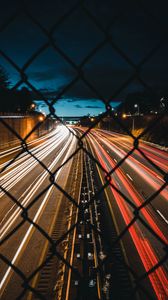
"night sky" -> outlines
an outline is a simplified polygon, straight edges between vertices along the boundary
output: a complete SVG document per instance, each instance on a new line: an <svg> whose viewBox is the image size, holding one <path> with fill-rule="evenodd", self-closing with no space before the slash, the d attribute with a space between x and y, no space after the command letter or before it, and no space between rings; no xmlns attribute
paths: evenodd
<svg viewBox="0 0 168 300"><path fill-rule="evenodd" d="M48 40L40 28L30 20L23 10L27 10L46 30L50 30L72 7L76 6L71 15L66 18L57 26L52 35L54 42L58 47L76 66L80 65L91 51L106 40L102 30L108 31L115 46L114 48L107 42L102 45L94 55L81 67L85 77L99 93L92 92L82 80L78 80L62 97L55 105L58 115L83 115L89 113L95 115L103 111L105 107L100 100L102 98L106 101L111 100L112 107L121 101L131 92L144 90L144 86L136 78L130 84L119 92L120 88L135 71L135 67L162 41L161 46L139 70L139 75L148 86L155 90L166 90L168 81L168 22L166 1L143 1L138 0L112 1L83 1L84 5L98 22L97 26L80 5L75 5L80 1L64 0L34 0L28 1L0 0L0 25L3 29L0 34L0 49L6 54L21 68L34 53L45 44ZM52 99L72 81L78 74L76 70L60 53L49 46L37 57L32 62L25 72L28 77L30 83L48 99ZM0 63L9 74L12 88L20 79L19 73L0 54ZM17 12L17 17L6 27L6 21ZM39 106L43 111L47 111L45 105L39 100ZM121 54L121 52L125 54L125 59ZM116 48L120 50L119 54ZM20 88L26 85L22 84Z"/></svg>

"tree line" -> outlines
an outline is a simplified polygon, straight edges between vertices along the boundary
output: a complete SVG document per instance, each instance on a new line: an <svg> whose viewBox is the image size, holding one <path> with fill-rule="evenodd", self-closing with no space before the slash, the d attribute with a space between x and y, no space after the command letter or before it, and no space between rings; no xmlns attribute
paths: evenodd
<svg viewBox="0 0 168 300"><path fill-rule="evenodd" d="M31 94L29 90L25 87L19 90L12 90L10 87L10 82L8 74L2 66L0 66L0 112L17 112L26 113L31 111L33 102Z"/></svg>

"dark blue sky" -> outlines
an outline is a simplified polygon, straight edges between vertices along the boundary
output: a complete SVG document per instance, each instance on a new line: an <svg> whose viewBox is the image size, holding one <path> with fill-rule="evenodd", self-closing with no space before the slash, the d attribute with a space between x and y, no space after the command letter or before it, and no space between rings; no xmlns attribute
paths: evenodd
<svg viewBox="0 0 168 300"><path fill-rule="evenodd" d="M134 66L138 65L146 56L153 49L165 38L158 51L152 55L148 61L143 65L139 73L146 84L156 90L167 89L168 76L167 72L168 62L167 56L168 50L168 42L167 33L168 23L166 1L162 1L156 4L151 1L136 0L114 1L93 1L83 1L85 6L98 22L97 25L81 5L77 5L71 14L53 30L52 37L57 49L55 49L50 45L35 58L25 70L29 82L49 99L57 96L78 74L76 69L92 51L95 47L99 49L82 66L83 74L89 83L98 93L92 92L80 78L63 96L56 105L57 110L59 114L97 114L104 110L104 106L100 100L112 100L115 107L117 101L122 101L129 92L145 90L136 77L127 87L118 92L121 87L135 71ZM21 69L37 50L48 42L48 38L37 24L34 24L24 12L25 8L46 30L50 30L59 19L79 2L74 0L44 0L28 1L6 0L1 2L0 21L3 28L0 34L0 50L7 54ZM19 72L0 54L0 64L8 71L12 87L20 78ZM101 44L105 41L104 28L110 34L113 46L107 42ZM5 26L6 22L17 11L17 15L9 25ZM66 55L69 61L65 60Z"/></svg>

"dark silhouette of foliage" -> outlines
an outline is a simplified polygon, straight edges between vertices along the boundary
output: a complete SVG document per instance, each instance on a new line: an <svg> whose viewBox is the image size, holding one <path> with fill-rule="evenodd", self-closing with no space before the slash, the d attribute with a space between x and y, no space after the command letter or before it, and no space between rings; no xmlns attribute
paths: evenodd
<svg viewBox="0 0 168 300"><path fill-rule="evenodd" d="M31 106L33 102L32 100L32 96L29 90L25 87L24 87L20 90L15 91L9 88L10 86L9 76L2 66L0 66L0 112L8 112L8 113L12 112L17 112L26 113L32 110Z"/></svg>
<svg viewBox="0 0 168 300"><path fill-rule="evenodd" d="M139 113L143 113L147 114L151 112L152 111L158 111L160 107L160 101L159 97L158 97L152 93L150 93L146 91L142 92L131 93L126 96L125 101L122 102L118 108L118 111L124 113L129 113L133 114L137 113L137 107L135 107L135 104L139 105L138 106Z"/></svg>
<svg viewBox="0 0 168 300"><path fill-rule="evenodd" d="M8 75L7 73L1 65L0 67L0 89L4 89L8 88L10 84Z"/></svg>
<svg viewBox="0 0 168 300"><path fill-rule="evenodd" d="M19 112L26 113L30 111L31 110L32 100L31 94L26 87L21 90L13 91L14 90L6 89L1 89L0 92L0 111L3 112Z"/></svg>

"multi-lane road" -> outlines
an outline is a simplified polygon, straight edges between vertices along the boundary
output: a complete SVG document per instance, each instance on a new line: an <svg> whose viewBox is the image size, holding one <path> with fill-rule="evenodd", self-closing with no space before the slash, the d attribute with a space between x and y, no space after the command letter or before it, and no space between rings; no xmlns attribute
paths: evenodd
<svg viewBox="0 0 168 300"><path fill-rule="evenodd" d="M111 186L106 191L109 208L112 216L115 220L119 235L124 229L124 227L128 226L136 216L136 220L128 230L136 252L146 272L153 267L166 256L166 252L165 248L168 243L168 189L165 185L164 175L168 172L168 154L165 152L142 142L140 143L139 147L146 157L148 158L162 170L155 168L137 149L123 161L118 169L116 167L122 160L129 153L133 147L133 140L126 136L97 130L92 132L88 137L94 154L106 172L112 171L110 180ZM168 261L163 266L159 267L156 271L149 275L149 279L155 293L156 299L167 299L168 295ZM133 257L136 253L131 253L129 244L126 238L124 245L126 256L129 263L137 273L141 277L144 272L137 266ZM163 190L144 206L142 205L153 195L163 186ZM104 178L106 173L98 168L103 183L105 182ZM141 207L137 216L136 212L138 207ZM148 225L152 229L151 233L148 227Z"/></svg>
<svg viewBox="0 0 168 300"><path fill-rule="evenodd" d="M77 222L79 210L70 201L66 200L66 194L61 192L63 188L68 194L69 192L78 205L83 196L82 178L86 172L85 160L87 156L81 150L65 164L64 163L78 147L78 140L75 135L81 136L85 128L70 128L71 134L65 126L58 126L54 131L42 138L28 144L28 148L24 150L18 146L1 153L0 169L1 173L0 186L0 234L2 259L0 277L0 295L2 299L29 299L38 298L38 284L40 276L36 271L30 279L29 277L46 258L50 242L49 238L56 229L56 240L72 226L73 222ZM139 147L141 152L136 149L131 153L133 142L130 137L101 130L92 130L85 139L86 148L96 160L92 172L87 170L91 179L96 171L98 179L94 183L97 192L105 183L106 187L100 199L107 204L108 215L103 211L104 216L111 219L117 235L121 235L120 244L125 262L133 272L131 276L132 283L141 299L168 299L168 260L166 260L166 246L168 242L168 188L165 183L168 166L168 153L147 143L140 142ZM52 286L48 293L45 290L46 299L73 299L73 277L68 274L65 267L55 262L56 266L55 276L51 271L52 279ZM84 242L72 233L63 242L63 257L73 264L76 259L74 255L77 243ZM103 285L99 276L91 282L90 290L97 285L97 296L101 299L113 299L106 293L101 293ZM97 200L95 200L94 207L90 206L95 212L90 211L89 223L97 222L102 207L94 221L94 217L97 212ZM101 249L101 245L94 245L94 268L98 266L100 253L95 253ZM90 257L77 253L79 257L86 261L86 265L90 264ZM143 275L156 266L158 262L162 262L160 266L147 276ZM106 234L110 240L112 230L109 225ZM95 236L91 231L92 240L89 245L95 243ZM48 273L44 279L43 289L48 288L45 282ZM37 289L37 294L31 293L31 289ZM112 296L112 290L109 283L109 291ZM24 286L22 282L27 282L29 286ZM62 282L57 274L61 273ZM135 278L139 284L134 285ZM134 290L134 298L138 294ZM65 293L66 288L71 291ZM55 293L50 292L57 290Z"/></svg>
<svg viewBox="0 0 168 300"><path fill-rule="evenodd" d="M15 265L27 276L36 269L39 263L46 242L46 237L32 224L38 224L45 232L49 232L58 214L63 194L55 186L51 185L52 180L50 172L57 171L54 179L60 188L65 188L71 167L72 159L60 169L60 167L70 156L76 148L76 139L66 128L58 126L56 130L43 138L35 142L32 149L32 144L30 145L32 155L28 154L26 151L11 163L12 157L17 156L21 149L17 148L1 153L1 170L5 170L1 174L1 187L0 224L1 228L0 237L2 243L1 248L1 253L14 265ZM6 262L2 261L1 265L0 286L0 291L1 299L17 299L18 295L22 292L21 285L23 281L12 269Z"/></svg>

